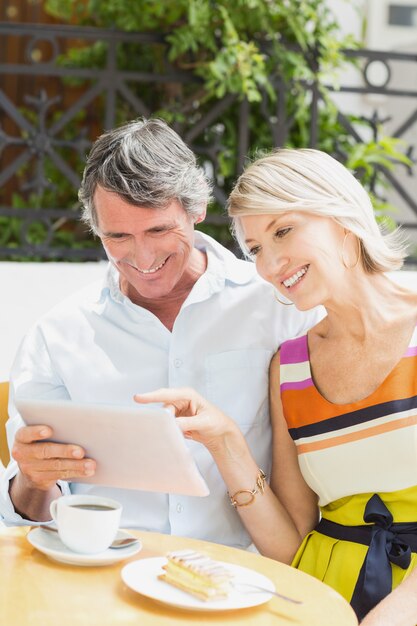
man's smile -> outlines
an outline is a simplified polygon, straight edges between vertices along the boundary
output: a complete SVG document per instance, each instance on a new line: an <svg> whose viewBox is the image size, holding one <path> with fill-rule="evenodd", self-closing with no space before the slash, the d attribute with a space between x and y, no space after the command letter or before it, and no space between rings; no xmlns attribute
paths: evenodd
<svg viewBox="0 0 417 626"><path fill-rule="evenodd" d="M162 268L165 264L169 257L168 257L158 265L152 268L148 269L142 269L138 267L136 268L138 272L142 273L143 274L151 274L156 272Z"/></svg>

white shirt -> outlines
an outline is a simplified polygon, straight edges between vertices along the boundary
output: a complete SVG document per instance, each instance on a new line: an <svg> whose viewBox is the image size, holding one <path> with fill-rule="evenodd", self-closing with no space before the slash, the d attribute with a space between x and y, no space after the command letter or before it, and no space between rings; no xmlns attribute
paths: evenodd
<svg viewBox="0 0 417 626"><path fill-rule="evenodd" d="M273 298L273 287L257 276L254 264L240 260L208 236L196 232L196 246L207 253L207 270L198 280L183 305L171 333L154 314L134 304L120 292L117 272L110 264L104 284L94 283L60 304L40 319L27 335L16 357L11 376L10 418L7 427L10 446L22 421L13 404L13 397L70 399L74 401L125 404L133 403L133 394L165 387L191 386L222 409L238 423L259 466L268 474L271 463L271 432L268 410L268 368L272 356L283 341L298 335L317 322L321 314L317 310L302 314L293 306L283 306ZM76 483L60 484L64 492L104 494L120 501L123 505L122 526L200 538L239 547L248 547L250 539L228 497L226 488L209 452L199 443L187 440L196 462L210 489L210 496L203 498L128 490ZM16 514L8 494L8 482L19 471L16 462L12 460L1 479L0 510L7 524L33 524ZM254 485L241 484L243 489Z"/></svg>

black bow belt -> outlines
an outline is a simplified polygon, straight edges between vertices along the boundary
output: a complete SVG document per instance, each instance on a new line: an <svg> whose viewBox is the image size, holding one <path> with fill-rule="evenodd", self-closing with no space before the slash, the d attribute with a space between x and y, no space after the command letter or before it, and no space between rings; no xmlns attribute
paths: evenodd
<svg viewBox="0 0 417 626"><path fill-rule="evenodd" d="M316 527L316 531L333 538L357 543L369 546L368 550L355 587L351 601L352 606L360 620L392 590L392 574L391 563L405 569L409 567L411 559L411 552L417 552L417 522L403 523L393 523L392 515L378 495L374 494L367 503L363 518L369 526L349 526L341 525L323 518Z"/></svg>

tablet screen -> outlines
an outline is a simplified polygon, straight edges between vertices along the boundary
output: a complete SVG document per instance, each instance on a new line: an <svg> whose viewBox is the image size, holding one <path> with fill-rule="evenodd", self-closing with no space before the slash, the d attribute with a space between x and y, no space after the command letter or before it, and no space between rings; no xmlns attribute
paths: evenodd
<svg viewBox="0 0 417 626"><path fill-rule="evenodd" d="M16 405L26 425L46 424L54 430L51 442L78 444L84 448L88 457L94 459L98 465L94 476L81 479L77 478L75 482L91 483L115 487L183 495L204 496L209 494L208 486L200 473L174 416L167 409L156 406L121 406L98 404L85 404L64 400L40 400L18 399Z"/></svg>

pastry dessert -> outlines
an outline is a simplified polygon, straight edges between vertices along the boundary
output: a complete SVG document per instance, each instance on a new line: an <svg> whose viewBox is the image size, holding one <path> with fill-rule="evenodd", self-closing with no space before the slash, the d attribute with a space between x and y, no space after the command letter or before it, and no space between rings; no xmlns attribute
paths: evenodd
<svg viewBox="0 0 417 626"><path fill-rule="evenodd" d="M203 600L217 600L227 597L231 589L231 582L233 575L228 569L221 564L200 553L190 550L184 550L167 553L167 564L163 567L164 573L159 576L160 579Z"/></svg>

